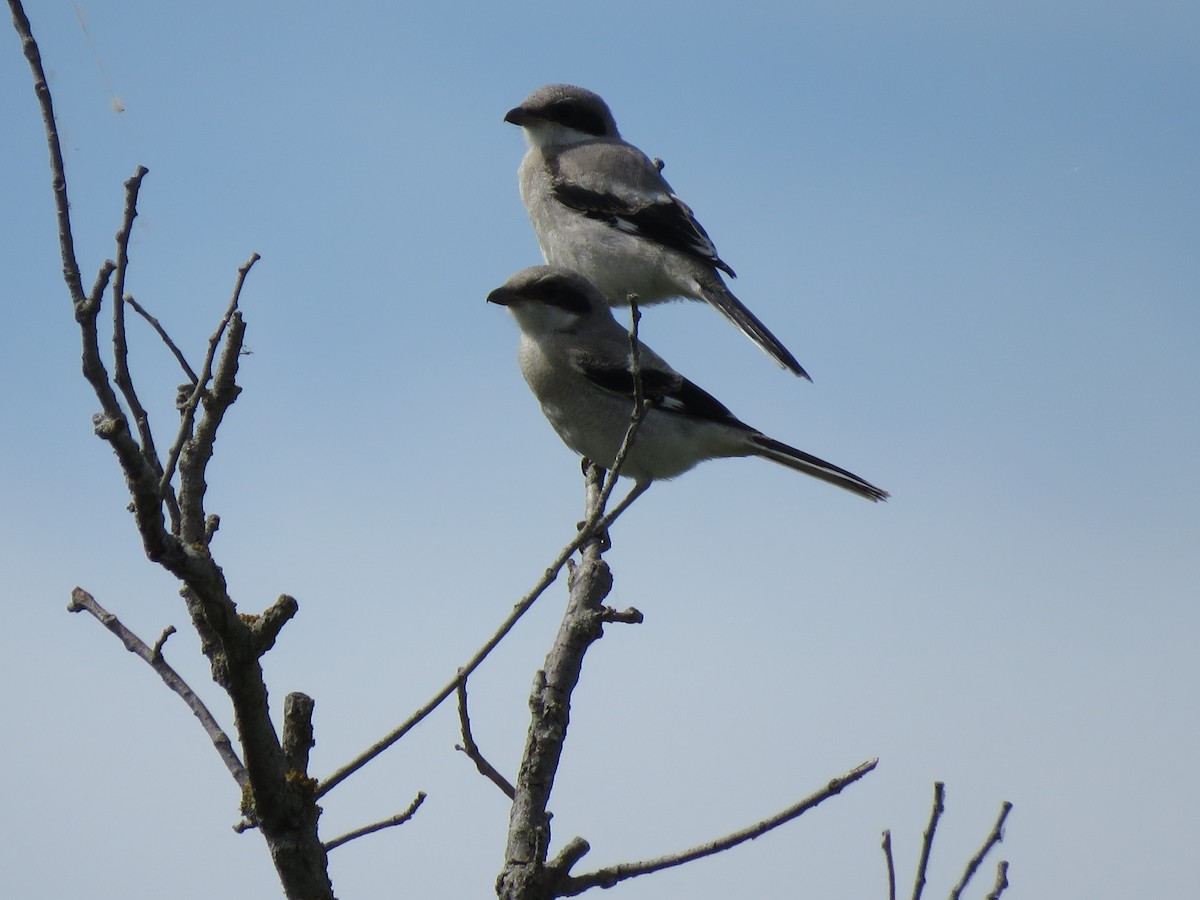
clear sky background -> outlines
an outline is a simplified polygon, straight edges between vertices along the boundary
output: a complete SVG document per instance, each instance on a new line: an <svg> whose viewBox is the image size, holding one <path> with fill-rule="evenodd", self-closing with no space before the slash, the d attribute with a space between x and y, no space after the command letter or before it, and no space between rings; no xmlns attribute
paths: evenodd
<svg viewBox="0 0 1200 900"><path fill-rule="evenodd" d="M112 250L127 176L147 165L128 286L197 361L250 252L262 253L243 294L251 354L210 470L209 508L223 517L214 549L242 609L256 612L287 591L302 608L265 661L275 707L294 689L317 699L313 774L328 774L419 707L486 638L571 535L583 501L577 463L544 422L515 367L516 326L483 298L514 271L541 260L515 186L524 140L501 116L546 81L581 83L607 98L626 137L656 157L740 276L733 287L815 376L811 386L781 372L712 310L681 303L647 311L643 339L752 425L860 473L895 495L879 507L761 460L718 461L649 492L613 532L614 605L641 608L645 625L612 627L589 656L553 801L556 845L579 834L593 845L578 870L672 852L759 820L872 756L879 770L802 819L733 852L618 887L623 898L886 897L880 831L892 828L901 882L910 884L935 779L948 788L926 896L944 896L1006 799L1016 806L973 895L986 894L998 857L1012 861L1010 898L1193 897L1199 878L1200 640L1200 9L1188 2L683 3L351 4L81 2L30 5L57 104L85 284ZM78 372L78 339L61 279L44 142L26 65L14 34L0 42L5 309L0 338L0 533L5 621L0 640L5 894L29 898L272 897L279 887L260 836L233 834L239 793L187 709L95 622L64 611L79 583L148 640L177 624L166 653L232 728L224 696L210 684L173 580L144 561L112 453L90 431L96 403ZM430 794L416 821L333 852L332 873L341 898L488 898L502 860L508 801L458 753L456 715L448 707L323 802L325 837L403 810L419 789ZM558 584L471 682L476 736L498 769L514 773L528 720L526 696L562 613ZM150 330L132 323L133 361L163 443L173 434L177 368Z"/></svg>

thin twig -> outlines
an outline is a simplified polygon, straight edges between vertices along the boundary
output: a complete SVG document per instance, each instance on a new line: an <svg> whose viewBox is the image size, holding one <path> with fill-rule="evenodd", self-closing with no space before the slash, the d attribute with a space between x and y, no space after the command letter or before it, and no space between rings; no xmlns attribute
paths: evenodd
<svg viewBox="0 0 1200 900"><path fill-rule="evenodd" d="M426 798L426 792L419 792L410 806L403 812L390 818L352 831L324 843L324 848L327 852L348 842L372 833L402 824L413 817Z"/></svg>
<svg viewBox="0 0 1200 900"><path fill-rule="evenodd" d="M998 900L1001 895L1009 885L1007 878L1007 873L1009 865L1008 861L999 861L997 868L997 877L992 891L986 896L985 900Z"/></svg>
<svg viewBox="0 0 1200 900"><path fill-rule="evenodd" d="M214 361L218 346L237 309L243 284L250 269L261 256L254 252L247 262L240 267L230 303L216 330L210 338L207 351L200 375L194 380L194 389L181 410L182 419L176 439L172 445L160 483L160 496L164 495L173 477L185 442L192 436L195 413L212 375Z"/></svg>
<svg viewBox="0 0 1200 900"><path fill-rule="evenodd" d="M126 278L129 262L128 248L137 211L137 202L141 184L148 171L145 166L138 166L133 176L125 182L126 198L122 223L116 235L117 257L113 285L113 329L114 369L113 380L124 396L137 430L142 453L156 478L161 478L162 466L155 444L147 410L143 406L136 391L128 364L125 305L133 299L125 293ZM163 497L170 517L172 533L178 533L180 520L179 506L173 491L169 490Z"/></svg>
<svg viewBox="0 0 1200 900"><path fill-rule="evenodd" d="M183 370L186 376L193 386L197 383L198 379L182 352L171 338L157 318L152 315L130 294L126 294L124 298L126 303L152 327L175 357Z"/></svg>
<svg viewBox="0 0 1200 900"><path fill-rule="evenodd" d="M727 850L748 840L752 840L793 819L840 792L849 785L859 780L876 767L879 759L873 759L830 781L824 788L785 810L765 820L721 838L681 852L646 861L622 864L603 868L579 877L567 877L557 892L557 896L573 896L593 887L611 887L620 881L673 867Z"/></svg>
<svg viewBox="0 0 1200 900"><path fill-rule="evenodd" d="M473 761L478 771L492 782L511 800L514 796L514 789L511 783L484 758L473 737L469 716L466 684L467 680L465 676L459 681L457 689L459 721L463 739L463 745L455 745L455 749L460 751Z"/></svg>
<svg viewBox="0 0 1200 900"><path fill-rule="evenodd" d="M969 882L991 849L1003 839L1003 825L1012 807L1012 802L1004 801L992 831L980 849L970 860L959 883L954 887L950 894L950 900L958 900Z"/></svg>
<svg viewBox="0 0 1200 900"><path fill-rule="evenodd" d="M631 313L631 324L629 332L630 348L630 371L633 383L634 395L634 403L626 433L606 477L597 510L597 518L602 515L650 405L644 397L640 363L641 349L639 334L640 311L637 302L637 295L631 293L628 297ZM640 490L635 488L634 500L647 488L650 482L644 482ZM593 528L598 532L604 527L593 524Z"/></svg>
<svg viewBox="0 0 1200 900"><path fill-rule="evenodd" d="M556 579L569 558L601 529L607 529L652 483L646 482L637 485L611 512L594 522L586 522L574 539L563 548L535 585L514 607L512 612L474 656L458 670L458 674L406 720L363 752L321 781L316 793L318 799L402 738L458 689L460 680L474 672L544 592Z"/></svg>
<svg viewBox="0 0 1200 900"><path fill-rule="evenodd" d="M137 201L141 183L148 171L147 167L139 165L133 176L125 182L126 197L122 223L116 235L116 268L112 284L113 298L113 330L114 366L113 381L121 389L137 427L143 452L152 465L159 466L146 410L141 403L134 386L128 364L128 347L125 324L125 286L129 260L128 249L134 221L137 215Z"/></svg>
<svg viewBox="0 0 1200 900"><path fill-rule="evenodd" d="M239 787L245 787L247 773L228 736L202 701L175 670L161 656L162 645L172 629L167 630L153 648L148 646L113 614L101 607L91 594L77 586L72 592L72 598L67 608L71 612L87 611L122 641L126 649L140 657L158 674L165 684L181 698L200 722Z"/></svg>
<svg viewBox="0 0 1200 900"><path fill-rule="evenodd" d="M86 305L88 301L83 292L81 278L75 253L70 217L64 162L57 130L53 104L38 46L32 34L29 20L18 0L9 0L15 29L22 41L23 52L33 73L35 95L38 100L48 144L63 274L74 305L78 309ZM94 293L98 304L103 287Z"/></svg>
<svg viewBox="0 0 1200 900"><path fill-rule="evenodd" d="M923 837L922 847L914 884L913 900L919 900L926 881L926 873L932 845L938 822L940 817L944 811L944 782L935 782L934 789L934 801L928 826Z"/></svg>
<svg viewBox="0 0 1200 900"><path fill-rule="evenodd" d="M882 837L882 849L885 856L886 867L888 879L888 900L896 900L896 885L895 872L890 830L884 830Z"/></svg>

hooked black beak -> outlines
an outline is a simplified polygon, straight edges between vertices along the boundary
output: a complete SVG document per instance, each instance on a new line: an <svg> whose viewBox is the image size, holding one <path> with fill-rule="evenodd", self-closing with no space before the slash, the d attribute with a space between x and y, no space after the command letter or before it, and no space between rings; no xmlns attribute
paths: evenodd
<svg viewBox="0 0 1200 900"><path fill-rule="evenodd" d="M533 118L521 105L508 111L504 117L504 121L519 126L523 126Z"/></svg>
<svg viewBox="0 0 1200 900"><path fill-rule="evenodd" d="M506 307L516 303L520 296L512 290L506 287L500 287L490 292L485 301Z"/></svg>

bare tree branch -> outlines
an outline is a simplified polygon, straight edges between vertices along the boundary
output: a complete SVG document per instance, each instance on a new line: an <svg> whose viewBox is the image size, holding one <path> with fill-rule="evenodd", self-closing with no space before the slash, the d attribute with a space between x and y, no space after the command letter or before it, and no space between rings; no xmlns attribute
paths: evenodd
<svg viewBox="0 0 1200 900"><path fill-rule="evenodd" d="M601 607L612 586L612 576L601 555L607 543L597 531L582 548L581 561L570 570L568 606L544 666L536 675L530 698L531 722L517 778L504 864L497 882L497 896L502 900L521 900L554 896L550 886L562 876L546 866L546 853L551 839L548 801L562 754L569 720L571 697L580 677L584 657L590 645L603 636ZM593 466L588 469L586 521L596 521L596 511L603 500L603 479L600 468Z"/></svg>
<svg viewBox="0 0 1200 900"><path fill-rule="evenodd" d="M166 494L187 441L193 438L193 426L197 408L206 395L209 380L213 375L213 364L216 353L227 328L232 329L224 358L229 359L229 351L233 349L233 358L224 364L232 367L227 373L227 387L232 387L232 377L236 372L236 357L241 351L241 336L244 330L237 308L246 276L253 265L261 257L254 252L248 261L238 269L238 276L231 301L214 334L210 337L208 348L200 376L196 379L193 390L181 409L181 423L176 439L171 447L166 466L160 480L159 496ZM220 421L219 415L205 431L211 436L206 440L207 448L203 443L196 448L200 456L206 461L211 452L211 440L215 438L216 428ZM233 402L236 392L220 408L220 414ZM193 531L202 534L203 529L196 529L193 521ZM215 383L210 396L219 389Z"/></svg>
<svg viewBox="0 0 1200 900"><path fill-rule="evenodd" d="M754 839L798 817L805 812L840 792L849 785L859 780L876 767L879 759L872 759L832 780L822 789L770 818L721 838L684 851L650 860L607 867L579 877L569 877L563 871L564 881L555 889L555 896L574 896L593 887L609 888L623 880L659 871L727 850L746 841Z"/></svg>
<svg viewBox="0 0 1200 900"><path fill-rule="evenodd" d="M50 96L39 53L20 0L8 0L31 69L48 142L64 276L81 333L83 373L98 398L102 411L94 419L96 433L114 449L132 498L136 524L147 556L177 577L185 585L182 591L216 683L226 690L232 702L247 780L243 798L248 818L256 821L269 847L285 893L292 898L333 900L327 857L317 833L319 810L306 772L298 779L287 768L285 755L273 725L255 635L238 616L220 568L210 556L204 539L212 533L203 509L205 470L219 423L239 392L235 379L245 326L235 308L244 278L257 256L241 268L231 307L211 342L204 372L186 408L187 423L172 450L171 466L180 465L180 533L167 530L162 506L171 479L134 439L100 351L98 317L104 289L118 264L108 261L102 266L91 295L84 297L71 232L64 165ZM226 329L225 351L214 373L211 363ZM193 433L192 421L197 405L203 400L205 411ZM137 176L127 192L127 222L133 222L130 209ZM211 372L214 385L205 391Z"/></svg>
<svg viewBox="0 0 1200 900"><path fill-rule="evenodd" d="M926 882L926 871L933 841L939 819L944 811L944 782L935 782L934 789L934 800L928 827L924 834L919 862L914 885L913 900L919 900Z"/></svg>
<svg viewBox="0 0 1200 900"><path fill-rule="evenodd" d="M970 860L959 883L953 888L950 894L950 900L958 900L969 882L991 849L1003 839L1003 825L1012 807L1012 802L1004 801L992 831L980 849Z"/></svg>
<svg viewBox="0 0 1200 900"><path fill-rule="evenodd" d="M148 646L113 614L104 609L88 591L76 586L67 609L71 612L87 611L122 641L126 649L138 656L154 670L168 687L180 697L199 721L212 742L214 747L239 787L245 787L247 773L227 734L203 702L183 679L162 657L161 649L173 628L167 629L153 648Z"/></svg>
<svg viewBox="0 0 1200 900"><path fill-rule="evenodd" d="M459 682L457 689L459 721L463 740L463 745L455 745L455 749L460 751L473 761L478 771L492 782L511 800L514 795L514 789L511 783L484 758L473 737L468 710L467 691L466 686L467 680L464 676Z"/></svg>
<svg viewBox="0 0 1200 900"><path fill-rule="evenodd" d="M1006 861L1000 861L997 868L997 877L992 891L986 896L985 900L998 900L1001 895L1009 885L1007 878L1007 874L1009 863Z"/></svg>
<svg viewBox="0 0 1200 900"><path fill-rule="evenodd" d="M882 838L882 849L885 856L885 860L888 879L888 900L896 900L896 885L895 872L890 830L884 830Z"/></svg>
<svg viewBox="0 0 1200 900"><path fill-rule="evenodd" d="M73 242L64 165L51 96L37 43L32 36L30 23L19 0L9 0L14 27L22 41L22 49L33 74L34 88L41 112L49 149L52 181L64 278L74 305L77 309L86 305L88 301L83 292L81 279ZM94 289L93 296L98 298L104 289L98 278L98 290ZM103 280L107 280L108 274L102 270Z"/></svg>
<svg viewBox="0 0 1200 900"><path fill-rule="evenodd" d="M124 298L126 303L153 328L163 342L176 358L189 381L194 386L198 380L196 375L188 363L184 355L166 331L157 318L150 314L132 295L126 294Z"/></svg>
<svg viewBox="0 0 1200 900"><path fill-rule="evenodd" d="M413 802L404 812L385 820L354 830L325 843L324 848L328 852L350 841L406 822L413 817L426 798L426 792L419 792Z"/></svg>
<svg viewBox="0 0 1200 900"><path fill-rule="evenodd" d="M126 198L124 214L121 226L116 235L117 253L116 268L112 284L113 308L114 383L120 388L137 425L143 453L150 459L157 460L147 414L137 395L128 366L128 348L125 326L125 282L129 262L128 248L137 211L137 200L141 183L148 170L143 166L138 166L133 176L125 182Z"/></svg>
<svg viewBox="0 0 1200 900"><path fill-rule="evenodd" d="M574 539L563 548L534 587L515 605L512 612L474 656L460 668L454 678L442 687L433 697L398 726L349 762L321 781L316 794L318 798L324 795L401 739L456 691L460 680L476 670L551 584L557 579L559 573L570 557L596 534L610 527L616 520L649 486L650 482L637 485L608 515L590 514Z"/></svg>
<svg viewBox="0 0 1200 900"><path fill-rule="evenodd" d="M142 180L149 171L143 166L138 166L133 176L125 182L126 198L122 224L116 235L117 255L115 274L113 282L113 315L114 381L124 397L136 427L143 455L155 473L161 478L162 467L155 444L147 412L137 394L128 365L128 347L126 335L125 303L131 299L125 293L126 277L129 263L128 248L137 211L137 200ZM163 497L171 522L172 533L178 533L180 522L180 510L173 491L169 490Z"/></svg>

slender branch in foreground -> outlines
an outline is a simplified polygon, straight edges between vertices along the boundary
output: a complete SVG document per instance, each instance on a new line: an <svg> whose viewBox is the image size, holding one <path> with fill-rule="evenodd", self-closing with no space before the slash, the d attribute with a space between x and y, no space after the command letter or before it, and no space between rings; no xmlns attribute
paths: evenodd
<svg viewBox="0 0 1200 900"><path fill-rule="evenodd" d="M556 892L557 896L573 896L593 887L609 888L623 880L676 866L727 850L746 841L754 839L784 824L839 793L846 787L862 778L877 766L879 759L872 759L832 780L822 789L770 818L726 836L679 853L640 862L621 864L601 869L579 877L567 877Z"/></svg>
<svg viewBox="0 0 1200 900"><path fill-rule="evenodd" d="M979 850L968 863L960 881L952 890L950 894L950 900L959 900L967 885L987 855L994 846L1003 840L1003 825L1012 807L1012 802L1004 801L992 831Z"/></svg>
<svg viewBox="0 0 1200 900"><path fill-rule="evenodd" d="M245 787L247 773L230 740L203 702L171 666L161 656L161 647L174 628L167 630L152 649L148 646L113 614L101 607L91 594L77 586L67 607L70 612L86 611L120 639L128 650L141 658L158 674L165 684L181 698L200 722L230 773L240 787Z"/></svg>
<svg viewBox="0 0 1200 900"><path fill-rule="evenodd" d="M1000 861L997 868L997 877L992 891L986 896L985 900L998 900L1001 895L1009 885L1007 878L1007 873L1009 865L1007 861Z"/></svg>
<svg viewBox="0 0 1200 900"><path fill-rule="evenodd" d="M353 840L406 822L413 817L426 798L426 792L419 792L414 800L404 812L390 818L352 831L324 843L324 848L327 852Z"/></svg>
<svg viewBox="0 0 1200 900"><path fill-rule="evenodd" d="M463 741L463 745L455 745L455 749L463 753L473 761L478 771L492 782L511 800L514 795L514 789L511 783L484 758L473 737L469 716L466 684L467 680L464 676L457 686L458 711Z"/></svg>
<svg viewBox="0 0 1200 900"><path fill-rule="evenodd" d="M884 830L882 838L882 849L885 856L885 860L888 879L888 900L896 900L896 885L895 872L890 830Z"/></svg>
<svg viewBox="0 0 1200 900"><path fill-rule="evenodd" d="M928 827L924 834L920 856L914 884L913 900L919 900L926 882L926 873L932 845L938 822L944 810L944 782L935 782L934 789L934 800Z"/></svg>
<svg viewBox="0 0 1200 900"><path fill-rule="evenodd" d="M193 386L197 383L198 379L182 352L170 337L158 319L149 313L132 295L126 294L124 298L125 302L154 329L167 348L171 351L179 363L186 376Z"/></svg>

